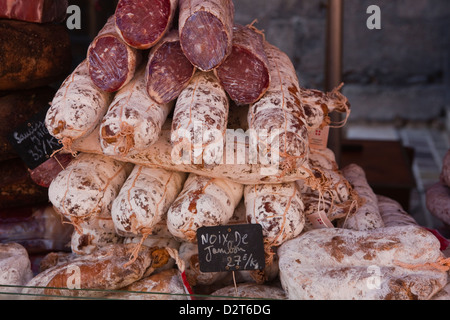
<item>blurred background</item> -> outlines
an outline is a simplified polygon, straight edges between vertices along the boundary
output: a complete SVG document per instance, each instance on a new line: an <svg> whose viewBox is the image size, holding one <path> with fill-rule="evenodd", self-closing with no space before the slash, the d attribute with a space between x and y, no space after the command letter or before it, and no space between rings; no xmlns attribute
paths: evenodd
<svg viewBox="0 0 450 320"><path fill-rule="evenodd" d="M443 157L449 148L450 112L450 0L343 0L342 69L343 92L349 99L352 106L351 115L346 126L340 130L343 154L342 165L348 162L357 161L366 169L369 181L378 193L383 193L396 199L423 225L442 229L442 224L430 215L425 204L425 190L439 179ZM296 68L301 85L305 87L325 90L327 59L327 18L329 13L328 0L235 0L235 22L248 25L257 19L256 28L264 30L267 40L287 53ZM73 67L85 58L87 47L110 15L114 13L117 1L105 0L70 0L69 3L81 7L82 18L80 30L70 30L73 54ZM371 15L366 12L371 4L380 7L381 29L369 29L366 24Z"/></svg>

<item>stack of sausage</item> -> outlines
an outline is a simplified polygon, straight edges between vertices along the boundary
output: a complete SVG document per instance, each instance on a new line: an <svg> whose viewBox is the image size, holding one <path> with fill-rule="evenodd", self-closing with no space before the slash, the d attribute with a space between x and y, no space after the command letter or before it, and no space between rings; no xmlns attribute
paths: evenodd
<svg viewBox="0 0 450 320"><path fill-rule="evenodd" d="M372 191L361 168L356 165L340 170L330 149L312 148L309 143L310 133L330 125L329 112L349 113L349 102L337 89L327 93L300 87L294 67L286 54L266 41L263 34L252 25L234 25L234 8L231 0L190 0L140 1L120 0L113 15L89 47L87 57L66 80L56 94L46 118L48 131L63 142L65 151L79 154L53 181L49 189L49 197L56 211L74 226L72 248L75 258L47 269L35 277L29 284L52 287L67 283L74 267L81 268L81 289L118 289L178 267L194 290L214 295L216 288L222 294L233 281L227 273L202 273L199 269L196 240L197 229L201 227L239 223L260 223L263 228L266 263L265 270L237 272L234 281L245 283L239 290L242 296L260 296L282 298L328 298L326 289L310 293L305 288L328 288L333 271L348 276L332 283L347 293L343 298L412 298L401 294L403 285L392 286L382 283L384 295L363 295L354 281L364 282L364 273L353 270L364 267L344 258L359 250L368 259L382 252L374 264L390 266L390 258L401 252L400 262L421 244L431 253L413 262L434 262L441 257L431 233L424 235L418 226L400 226L389 232L380 210L382 202ZM426 294L416 294L420 298L429 298L444 286L448 274L440 272L416 273L414 279L433 284ZM317 274L312 282L296 267L304 262L295 254L305 254L313 267L306 270ZM333 267L328 275L319 274L318 262L326 256ZM398 204L384 201L383 211L398 213ZM391 246L385 245L399 232L408 233ZM274 162L255 161L252 145L261 159L278 159ZM45 293L75 294L63 289ZM398 284L399 272L388 279ZM313 238L300 245L293 243L309 237ZM140 291L158 290L154 286L150 289L140 285ZM97 268L107 261L111 268ZM354 242L367 244L354 249ZM314 250L315 241L324 250ZM172 294L167 284L162 291ZM125 277L126 269L134 271ZM111 271L121 276L111 277Z"/></svg>
<svg viewBox="0 0 450 320"><path fill-rule="evenodd" d="M34 1L18 0L14 1L1 1L0 6L0 120L0 242L19 242L31 253L46 253L50 250L62 250L66 248L68 237L67 225L61 226L60 219L48 204L48 189L50 181L44 171L53 166L57 171L59 167L56 160L66 164L69 157L58 155L33 171L29 170L9 141L8 136L18 127L38 112L45 112L56 91L50 86L56 82L60 83L70 71L71 57L70 42L68 30L61 23L65 18L68 1L32 0Z"/></svg>

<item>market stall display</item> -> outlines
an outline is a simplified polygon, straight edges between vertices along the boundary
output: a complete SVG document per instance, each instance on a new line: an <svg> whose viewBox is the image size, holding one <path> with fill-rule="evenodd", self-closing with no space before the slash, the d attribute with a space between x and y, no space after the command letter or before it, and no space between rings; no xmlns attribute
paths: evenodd
<svg viewBox="0 0 450 320"><path fill-rule="evenodd" d="M392 199L376 195L367 180L363 169L354 163L340 169L332 150L310 143L315 129L344 126L350 114L350 102L340 91L342 85L329 92L304 88L288 55L268 41L254 23L244 26L234 25L234 7L231 0L185 1L159 0L156 7L147 5L150 1L119 0L115 13L93 40L86 57L66 79L54 95L45 123L49 133L62 142L62 148L53 155L68 154L74 158L57 173L48 185L48 199L63 222L73 227L70 253L51 252L43 261L43 266L22 292L24 298L92 297L106 299L196 299L195 294L239 298L304 299L431 299L447 286L450 262L441 251L442 247L435 235L419 225ZM227 272L201 272L197 234L201 228L235 224L261 224L266 264L258 269ZM343 122L332 123L329 116L334 112L345 115ZM108 65L117 69L110 74Z"/></svg>

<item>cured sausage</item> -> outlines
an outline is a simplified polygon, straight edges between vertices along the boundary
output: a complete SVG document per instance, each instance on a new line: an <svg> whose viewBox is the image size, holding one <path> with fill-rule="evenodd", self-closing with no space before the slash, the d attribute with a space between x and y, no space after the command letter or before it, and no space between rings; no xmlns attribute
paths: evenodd
<svg viewBox="0 0 450 320"><path fill-rule="evenodd" d="M418 300L428 300L447 284L447 268L442 264L444 256L440 249L440 243L433 234L421 227L409 225L360 231L339 228L317 229L309 231L296 238L285 243L278 249L281 284L289 299L296 300Z"/></svg>
<svg viewBox="0 0 450 320"><path fill-rule="evenodd" d="M103 153L107 155L125 155L145 150L151 145L156 142L159 137L161 129L169 114L173 108L174 104L173 102L162 104L156 102L148 96L145 87L144 69L143 68L138 71L133 80L116 94L113 100L101 122L100 129L100 137Z"/></svg>
<svg viewBox="0 0 450 320"><path fill-rule="evenodd" d="M243 185L230 181L222 179L216 179L198 175L190 174L187 179L181 192L171 206L167 214L167 223L170 233L177 239L183 241L196 242L196 233L197 229L203 226L213 226L226 224L232 217L235 209L239 203L243 195Z"/></svg>
<svg viewBox="0 0 450 320"><path fill-rule="evenodd" d="M111 208L113 200L115 199L132 168L131 164L120 162L103 155L87 154L80 154L76 159L71 162L67 168L59 173L57 177L53 180L48 190L49 199L55 208L55 210L71 222L75 227L77 232L82 233L83 226L82 223L88 221L94 217L111 219Z"/></svg>
<svg viewBox="0 0 450 320"><path fill-rule="evenodd" d="M445 184L441 182L436 182L429 187L426 191L426 206L432 215L441 221L446 225L450 225L450 188Z"/></svg>
<svg viewBox="0 0 450 320"><path fill-rule="evenodd" d="M269 62L271 80L269 88L264 96L257 102L249 106L248 120L249 128L255 131L258 138L259 153L270 153L278 152L279 156L278 167L284 174L303 166L308 159L309 148L308 137L308 132L299 96L300 89L296 71L291 61L287 55L276 47L266 42L265 43L265 49ZM265 140L260 138L264 136L268 137Z"/></svg>
<svg viewBox="0 0 450 320"><path fill-rule="evenodd" d="M171 26L178 3L178 0L120 0L117 5L115 13L115 23L119 34L126 43L132 47L143 50L148 49L157 43L161 39Z"/></svg>
<svg viewBox="0 0 450 320"><path fill-rule="evenodd" d="M146 88L148 93L156 102L161 104L170 102L177 98L181 92L188 84L192 78L196 69L186 57L182 51L179 38L179 34L177 30L172 30L155 46L151 50L146 68Z"/></svg>
<svg viewBox="0 0 450 320"><path fill-rule="evenodd" d="M231 53L222 64L215 69L215 73L232 100L239 105L253 104L262 97L269 87L270 81L269 63L264 48L264 36L252 26L235 25L233 29L233 44Z"/></svg>
<svg viewBox="0 0 450 320"><path fill-rule="evenodd" d="M188 300L181 278L182 278L179 270L173 268L166 270L151 275L133 283L124 288L117 292L109 295L104 298L108 299L137 300Z"/></svg>
<svg viewBox="0 0 450 320"><path fill-rule="evenodd" d="M58 90L52 101L51 106L46 115L45 124L50 134L56 138L61 140L65 147L70 149L70 145L73 140L87 135L93 131L100 122L107 111L113 95L95 87L89 75L88 64L85 59L66 79Z"/></svg>
<svg viewBox="0 0 450 320"><path fill-rule="evenodd" d="M221 64L231 52L233 36L234 12L234 6L232 0L180 0L179 17L179 27L181 46L187 58L191 61L193 65L203 71L209 71L215 68Z"/></svg>
<svg viewBox="0 0 450 320"><path fill-rule="evenodd" d="M305 206L306 226L308 229L321 227L335 227L330 223L334 220L345 217L353 212L360 205L359 200L347 179L343 176L338 167L333 151L329 149L316 149L312 149L309 157L309 161L311 169L318 180L323 181L323 187L319 190L313 188L307 184L305 180L298 180L297 184L301 192Z"/></svg>
<svg viewBox="0 0 450 320"><path fill-rule="evenodd" d="M10 243L0 243L0 257L1 255L0 264L1 276L0 281L1 289L0 298L7 300L12 298L8 293L12 293L16 294L21 292L21 288L16 286L22 286L32 279L33 275L30 258L26 248L19 244L14 242ZM6 293L6 295L2 295L1 293Z"/></svg>
<svg viewBox="0 0 450 320"><path fill-rule="evenodd" d="M247 221L254 224L259 223L262 227L266 253L266 259L270 262L273 255L271 251L272 247L276 247L300 234L305 224L304 206L302 197L295 183L281 183L283 184L259 185L247 185L244 189L244 195L246 210Z"/></svg>
<svg viewBox="0 0 450 320"><path fill-rule="evenodd" d="M108 294L108 290L114 290L122 288L143 278L148 275L153 259L152 254L153 248L145 247L140 248L137 258L131 265L124 266L128 259L128 252L132 248L132 244L110 244L92 252L91 254L78 256L68 262L60 264L45 270L37 275L27 283L27 287L22 292L27 298L31 295L37 295L32 298L49 299L53 296L98 297Z"/></svg>
<svg viewBox="0 0 450 320"><path fill-rule="evenodd" d="M163 127L160 137L156 143L152 145L145 151L126 156L111 156L115 159L122 161L145 166L175 171L182 171L222 179L226 179L243 184L269 184L287 182L293 182L300 179L308 179L312 177L307 163L281 175L266 171L272 168L258 162L251 162L247 161L237 162L230 154L234 156L239 154L243 150L248 156L249 152L249 145L246 141L246 134L237 130L232 134L227 134L227 140L232 141L227 144L222 163L212 166L207 166L190 162L180 162L179 157L173 156L173 148L171 144L171 130ZM103 154L100 145L98 131L95 131L87 137L75 141L72 147L73 150L97 154ZM166 124L170 127L170 121Z"/></svg>
<svg viewBox="0 0 450 320"><path fill-rule="evenodd" d="M377 195L377 200L380 213L384 223L385 227L389 227L409 225L419 225L417 221L410 215L405 211L399 202L386 196L381 195Z"/></svg>
<svg viewBox="0 0 450 320"><path fill-rule="evenodd" d="M226 93L213 73L198 71L189 84L181 93L176 102L172 123L172 130L171 139L173 147L173 157L181 162L188 162L196 164L204 164L213 166L221 162L224 147L229 111L229 101Z"/></svg>
<svg viewBox="0 0 450 320"><path fill-rule="evenodd" d="M440 177L440 181L447 186L450 187L450 150L448 150L445 155L443 159L442 169L441 172Z"/></svg>
<svg viewBox="0 0 450 320"><path fill-rule="evenodd" d="M114 16L111 16L90 45L87 52L87 58L89 66L89 73L93 83L99 88L104 91L111 92L116 92L125 86L134 76L136 70L142 58L141 51L131 47L123 41L116 31Z"/></svg>
<svg viewBox="0 0 450 320"><path fill-rule="evenodd" d="M120 243L124 240L115 231L115 227L111 215L107 216L94 216L78 223L77 226L78 230L74 230L71 236L70 246L72 252L78 255L83 255L90 254L99 248L111 244Z"/></svg>
<svg viewBox="0 0 450 320"><path fill-rule="evenodd" d="M146 237L152 234L160 222L165 219L167 211L182 189L186 174L182 172L170 172L163 169L156 169L139 166L135 166L128 178L122 187L119 194L112 204L112 215L116 230L120 234L126 236L142 236Z"/></svg>
<svg viewBox="0 0 450 320"><path fill-rule="evenodd" d="M368 182L364 171L358 164L350 164L342 169L343 176L346 178L356 192L358 197L362 199L363 203L358 206L357 210L340 221L340 225L344 228L363 231L372 229L381 228L385 226L379 210L378 201L377 197Z"/></svg>
<svg viewBox="0 0 450 320"><path fill-rule="evenodd" d="M48 188L55 177L63 170L64 170L73 159L72 154L64 153L59 153L54 155L36 168L32 170L28 169L31 179L38 185L45 188Z"/></svg>

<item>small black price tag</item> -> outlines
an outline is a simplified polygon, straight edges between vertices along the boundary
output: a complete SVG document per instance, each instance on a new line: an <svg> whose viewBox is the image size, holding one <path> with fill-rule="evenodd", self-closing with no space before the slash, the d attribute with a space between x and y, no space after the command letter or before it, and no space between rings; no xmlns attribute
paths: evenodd
<svg viewBox="0 0 450 320"><path fill-rule="evenodd" d="M257 224L243 224L241 225L234 225L207 227L202 227L197 230L197 236L199 256L200 272L206 272L236 271L239 270L262 270L265 266L265 259L262 229L261 225Z"/></svg>
<svg viewBox="0 0 450 320"><path fill-rule="evenodd" d="M52 154L63 147L58 141L57 139L50 135L45 125L45 119L48 108L45 108L36 114L12 131L8 136L8 140L29 169L34 169L49 159Z"/></svg>

